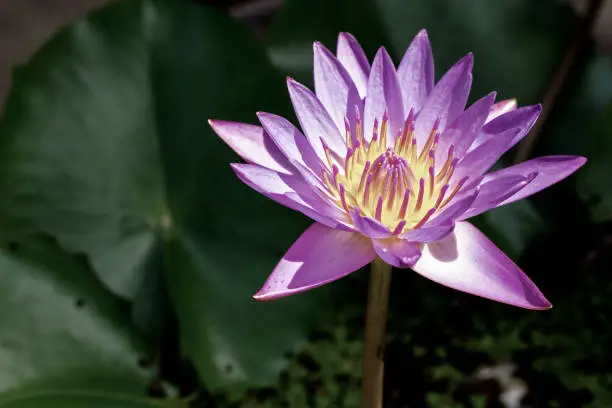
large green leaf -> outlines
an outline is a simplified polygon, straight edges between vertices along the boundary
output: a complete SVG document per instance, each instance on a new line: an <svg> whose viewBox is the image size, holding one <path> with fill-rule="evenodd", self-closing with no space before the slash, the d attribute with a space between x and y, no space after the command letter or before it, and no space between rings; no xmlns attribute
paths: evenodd
<svg viewBox="0 0 612 408"><path fill-rule="evenodd" d="M11 244L9 249L0 249L0 319L2 323L0 340L0 407L38 408L81 407L102 407L125 408L168 406L161 402L146 398L147 373L138 367L145 354L142 343L131 327L127 303L111 295L94 276L83 260L66 254L45 240L35 240L19 245Z"/></svg>
<svg viewBox="0 0 612 408"><path fill-rule="evenodd" d="M407 1L403 0L362 0L329 2L325 0L288 0L271 29L269 41L271 54L275 62L287 72L305 81L310 81L312 62L312 41L319 40L334 50L338 31L349 31L362 42L370 57L377 46L384 45L389 47L397 63L414 36L422 27L428 30L433 46L438 76L462 56L471 51L475 56L473 99L496 89L503 98L517 97L522 105L538 102L555 68L560 60L574 21L569 10L555 0L504 0L500 1L478 0L459 2L452 0Z"/></svg>
<svg viewBox="0 0 612 408"><path fill-rule="evenodd" d="M228 163L238 159L211 131L206 121L210 117L254 122L256 110L281 111L288 103L282 80L244 28L222 13L188 2L169 0L135 0L115 3L68 28L46 45L27 66L17 71L0 130L0 229L5 233L24 235L39 231L55 236L66 249L87 254L99 276L113 291L129 299L153 289L144 290L161 261L178 314L184 350L194 362L205 384L212 389L268 383L278 374L284 353L304 339L318 300L308 295L272 304L260 304L250 299L282 254L305 226L306 219L252 192L234 177Z"/></svg>

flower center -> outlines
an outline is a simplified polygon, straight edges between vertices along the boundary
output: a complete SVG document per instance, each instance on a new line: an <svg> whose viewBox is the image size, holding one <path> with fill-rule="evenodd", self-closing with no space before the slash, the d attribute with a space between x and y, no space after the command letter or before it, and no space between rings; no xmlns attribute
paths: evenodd
<svg viewBox="0 0 612 408"><path fill-rule="evenodd" d="M368 143L364 138L360 119L358 119L353 130L347 123L346 138L348 150L342 170L332 163L331 153L325 148L332 171L324 174L326 184L335 200L348 212L357 209L361 214L374 218L388 227L396 234L421 227L438 210L445 206L460 189L465 180L459 182L451 189L449 184L457 161L453 156L453 145L448 148L444 162L437 166L435 161L439 138L438 127L436 123L423 147L419 149L414 134L414 116L411 111L402 130L393 141L388 140L388 117L384 115L380 125L375 120L372 138Z"/></svg>

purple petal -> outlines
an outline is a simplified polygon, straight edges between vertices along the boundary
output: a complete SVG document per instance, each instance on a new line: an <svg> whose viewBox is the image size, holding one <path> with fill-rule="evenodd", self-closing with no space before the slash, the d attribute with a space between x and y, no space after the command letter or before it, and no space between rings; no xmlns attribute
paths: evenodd
<svg viewBox="0 0 612 408"><path fill-rule="evenodd" d="M521 129L514 128L490 138L474 149L468 152L458 164L452 178L454 180L459 180L466 176L473 175L481 175L490 169L511 146L517 135Z"/></svg>
<svg viewBox="0 0 612 408"><path fill-rule="evenodd" d="M247 162L256 164L275 171L285 174L292 174L294 171L293 167L264 132L262 128L258 126L248 124L218 120L209 120L209 124L215 132L225 142L240 156Z"/></svg>
<svg viewBox="0 0 612 408"><path fill-rule="evenodd" d="M328 187L322 179L309 168L304 166L298 162L293 163L305 182L323 199L327 201L333 201L333 194L330 192Z"/></svg>
<svg viewBox="0 0 612 408"><path fill-rule="evenodd" d="M404 113L404 117L407 117L412 108L415 112L419 112L434 86L434 63L432 51L428 36L427 31L423 29L416 36L408 48L399 66L397 74L402 94Z"/></svg>
<svg viewBox="0 0 612 408"><path fill-rule="evenodd" d="M423 227L403 233L400 237L401 238L411 242L418 242L425 243L438 241L452 232L454 228L455 221L471 207L479 193L479 188L473 188L468 191L461 192L448 204L428 221Z"/></svg>
<svg viewBox="0 0 612 408"><path fill-rule="evenodd" d="M383 224L377 220L367 216L362 216L358 208L354 208L351 212L351 218L356 228L364 235L371 238L383 238L388 237L392 234L388 227Z"/></svg>
<svg viewBox="0 0 612 408"><path fill-rule="evenodd" d="M473 217L498 206L505 200L524 188L537 177L537 172L525 175L508 175L501 177L487 180L480 184L478 194L470 209L463 213L460 219L463 220Z"/></svg>
<svg viewBox="0 0 612 408"><path fill-rule="evenodd" d="M347 116L347 109L354 110L354 106L360 102L360 97L356 88L350 76L342 65L331 52L324 47L321 43L315 42L313 47L314 55L314 70L315 90L317 97L330 115L341 133L345 131L345 119Z"/></svg>
<svg viewBox="0 0 612 408"><path fill-rule="evenodd" d="M253 298L263 301L275 299L305 291L339 279L361 268L374 260L376 256L370 240L357 233L348 232L336 229L332 229L320 224L315 223L306 230L291 247L273 271L262 288Z"/></svg>
<svg viewBox="0 0 612 408"><path fill-rule="evenodd" d="M331 227L336 227L339 223L346 224L349 220L344 212L332 203L328 202L315 193L309 185L297 176L284 175L256 165L233 163L231 167L239 178L250 187L269 198L283 205L300 212L315 220Z"/></svg>
<svg viewBox="0 0 612 408"><path fill-rule="evenodd" d="M421 250L418 244L397 238L391 238L389 239L374 239L372 242L374 246L374 249L380 258L387 263L398 268L408 268L413 266L418 260L421 255Z"/></svg>
<svg viewBox="0 0 612 408"><path fill-rule="evenodd" d="M527 197L544 189L562 180L572 174L586 163L586 158L577 156L543 156L509 167L485 175L483 182L488 182L512 175L525 175L533 173L537 173L536 177L526 186L513 195L499 203L498 206L504 205Z"/></svg>
<svg viewBox="0 0 612 408"><path fill-rule="evenodd" d="M375 122L380 124L386 111L388 116L389 124L387 139L388 143L392 143L403 125L404 120L401 93L394 65L389 55L382 46L377 53L373 62L368 84L367 93L364 110L364 137L368 142L372 139Z"/></svg>
<svg viewBox="0 0 612 408"><path fill-rule="evenodd" d="M518 108L516 99L507 99L498 102L493 105L485 123L487 123L500 116L514 110Z"/></svg>
<svg viewBox="0 0 612 408"><path fill-rule="evenodd" d="M452 144L454 157L461 158L471 145L480 132L485 121L489 113L495 99L495 91L480 99L473 104L464 112L459 115L453 122L442 134L440 138L436 156L436 163L443 164L446 160L449 149Z"/></svg>
<svg viewBox="0 0 612 408"><path fill-rule="evenodd" d="M276 146L285 156L291 163L297 163L312 170L315 174L320 175L323 167L322 163L305 137L294 125L284 118L270 113L258 112L257 115L265 130Z"/></svg>
<svg viewBox="0 0 612 408"><path fill-rule="evenodd" d="M398 237L410 242L423 243L434 242L438 241L446 236L452 232L454 228L454 224L450 223L450 224L441 225L432 227L426 226L416 229L408 231Z"/></svg>
<svg viewBox="0 0 612 408"><path fill-rule="evenodd" d="M326 157L322 141L326 143L335 154L344 159L347 151L345 138L340 133L329 114L318 99L309 89L288 77L287 83L290 96L294 109L304 133L314 150L322 161L326 162Z"/></svg>
<svg viewBox="0 0 612 408"><path fill-rule="evenodd" d="M512 128L520 128L527 131L531 128L536 121L542 109L542 105L535 105L527 106L512 110L509 112L499 116L493 120L487 123L483 130L487 133L492 134L500 133Z"/></svg>
<svg viewBox="0 0 612 408"><path fill-rule="evenodd" d="M337 57L340 62L345 68L351 77L358 91L361 98L365 97L367 89L368 78L370 71L370 66L366 56L358 42L350 33L340 33L338 38L337 47Z"/></svg>
<svg viewBox="0 0 612 408"><path fill-rule="evenodd" d="M435 215L429 222L424 225L427 227L435 227L447 225L451 225L460 217L472 206L479 194L479 188L472 189L473 190L458 194L440 213Z"/></svg>
<svg viewBox="0 0 612 408"><path fill-rule="evenodd" d="M542 105L533 105L516 109L501 115L488 123L483 127L483 131L476 139L471 147L472 150L491 138L496 137L496 135L507 131L507 130L515 128L519 130L516 135L515 139L511 142L509 148L512 147L526 136L536 122L542 108Z"/></svg>
<svg viewBox="0 0 612 408"><path fill-rule="evenodd" d="M465 292L515 306L531 309L547 309L552 306L531 280L521 271L519 267L500 250L477 229L467 222L458 222L455 227L454 233L438 243L430 244L425 246L421 257L412 268L418 273L440 284Z"/></svg>
<svg viewBox="0 0 612 408"><path fill-rule="evenodd" d="M439 120L439 128L442 130L450 123L464 110L469 93L472 81L472 77L473 57L471 53L457 62L441 79L435 86L417 117L415 128L415 135L419 146L422 146L429 136L435 122Z"/></svg>

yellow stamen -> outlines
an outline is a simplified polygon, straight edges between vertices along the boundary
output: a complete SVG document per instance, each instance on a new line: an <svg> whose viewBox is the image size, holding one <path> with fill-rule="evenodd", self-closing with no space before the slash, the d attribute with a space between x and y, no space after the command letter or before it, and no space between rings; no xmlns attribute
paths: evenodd
<svg viewBox="0 0 612 408"><path fill-rule="evenodd" d="M390 133L388 116L385 112L380 122L376 121L370 142L366 142L363 132L362 122L358 117L354 122L352 130L346 121L346 132L347 154L344 159L343 168L334 167L334 171L323 175L325 185L339 205L348 213L358 206L360 214L376 219L385 225L395 234L400 234L408 230L422 227L433 215L447 204L461 189L465 181L460 182L451 187L448 183L452 178L456 161L452 145L445 156L441 158L437 152L439 139L438 122L434 125L422 148L418 148L414 131L414 114L410 114L401 131L394 135ZM323 144L327 161L333 166L332 153L327 146ZM436 168L436 154L443 165ZM388 140L392 147L387 147Z"/></svg>

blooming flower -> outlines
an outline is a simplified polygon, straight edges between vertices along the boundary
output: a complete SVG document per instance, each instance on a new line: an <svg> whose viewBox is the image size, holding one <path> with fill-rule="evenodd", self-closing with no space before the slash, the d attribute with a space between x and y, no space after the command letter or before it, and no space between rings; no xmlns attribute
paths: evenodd
<svg viewBox="0 0 612 408"><path fill-rule="evenodd" d="M257 113L262 126L215 120L209 121L215 132L249 164L232 164L233 170L244 183L280 204L301 212L316 222L303 233L284 256L255 298L259 300L269 300L304 291L336 280L366 265L378 257L395 267L408 268L443 285L497 301L532 309L544 309L552 306L531 280L499 249L466 219L533 194L570 175L585 163L584 157L552 156L536 158L504 169L487 173L503 154L521 140L533 126L541 110L539 105L518 108L514 99L495 103L495 93L490 93L465 109L472 80L473 56L469 54L460 60L435 84L433 56L427 34L424 29L413 40L397 69L384 48L379 49L371 66L356 39L348 33L339 34L336 56L319 43L314 43L314 70L315 92L289 78L287 82L290 97L303 133L286 119L269 113Z"/></svg>

